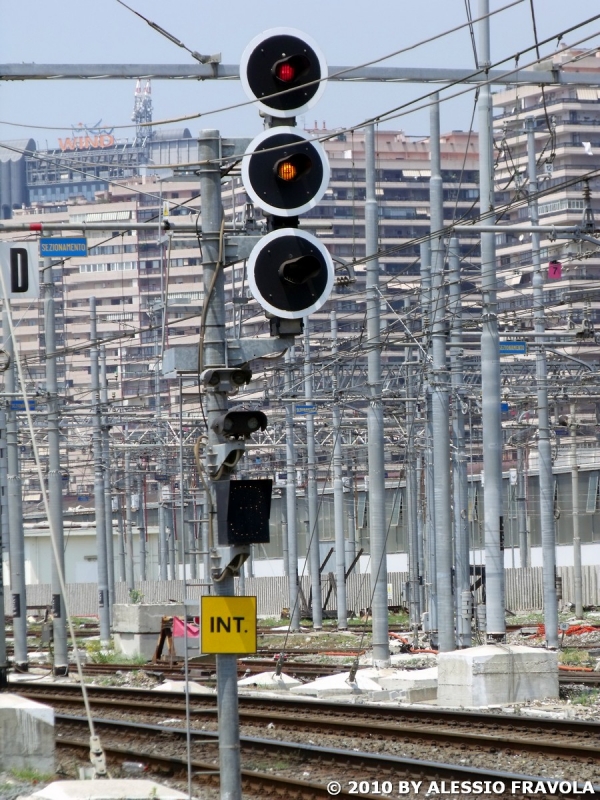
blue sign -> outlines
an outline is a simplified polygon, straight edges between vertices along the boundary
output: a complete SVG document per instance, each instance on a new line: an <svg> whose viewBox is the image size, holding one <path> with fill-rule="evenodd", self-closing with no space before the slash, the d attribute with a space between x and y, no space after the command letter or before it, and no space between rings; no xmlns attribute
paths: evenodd
<svg viewBox="0 0 600 800"><path fill-rule="evenodd" d="M74 256L83 257L88 255L87 246L87 239L84 237L54 237L50 238L40 238L40 257L70 257Z"/></svg>
<svg viewBox="0 0 600 800"><path fill-rule="evenodd" d="M78 495L77 498L77 502L81 503L85 503L90 501L90 495Z"/></svg>
<svg viewBox="0 0 600 800"><path fill-rule="evenodd" d="M317 413L317 407L312 403L304 403L302 404L296 404L295 409L295 413L298 415L304 415L311 414L313 415Z"/></svg>
<svg viewBox="0 0 600 800"><path fill-rule="evenodd" d="M499 356L514 355L523 355L527 354L527 343L524 341L499 341Z"/></svg>
<svg viewBox="0 0 600 800"><path fill-rule="evenodd" d="M20 411L25 411L25 401L22 399L11 399L10 404L11 410ZM32 411L36 409L36 400L29 400L28 402L29 410Z"/></svg>

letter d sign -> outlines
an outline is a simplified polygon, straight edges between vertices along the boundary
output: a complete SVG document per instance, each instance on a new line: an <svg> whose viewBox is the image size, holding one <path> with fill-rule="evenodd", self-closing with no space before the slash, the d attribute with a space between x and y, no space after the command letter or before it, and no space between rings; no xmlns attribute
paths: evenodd
<svg viewBox="0 0 600 800"><path fill-rule="evenodd" d="M33 242L0 242L0 264L3 274L4 291L0 291L2 297L6 291L9 299L18 299L39 298L39 261L37 244Z"/></svg>

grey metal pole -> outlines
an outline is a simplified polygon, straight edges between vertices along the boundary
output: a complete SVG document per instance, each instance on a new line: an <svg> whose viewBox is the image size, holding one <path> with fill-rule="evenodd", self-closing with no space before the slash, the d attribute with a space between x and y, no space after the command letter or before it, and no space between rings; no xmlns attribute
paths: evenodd
<svg viewBox="0 0 600 800"><path fill-rule="evenodd" d="M9 407L7 414L6 439L7 443L7 484L9 523L9 545L10 587L12 603L14 647L14 663L19 670L28 671L27 644L27 625L24 542L22 498L22 488L18 441L18 425L15 411ZM5 374L5 388L8 395L14 396L17 382L16 378L14 356L14 344L11 337L7 311L3 311L3 324L4 348L9 355L11 363Z"/></svg>
<svg viewBox="0 0 600 800"><path fill-rule="evenodd" d="M170 527L167 529L169 533L168 537L169 563L169 572L170 580L177 580L176 567L176 529L175 508L173 504L174 495L170 484L169 490L170 488L171 505L169 509Z"/></svg>
<svg viewBox="0 0 600 800"><path fill-rule="evenodd" d="M145 503L144 480L140 475L137 482L139 503L138 508L139 549L140 557L140 581L147 581L147 575L146 531L145 518Z"/></svg>
<svg viewBox="0 0 600 800"><path fill-rule="evenodd" d="M295 356L294 347L290 347L285 354L285 362L284 383L286 398L285 406L286 454L286 478L287 538L288 536L290 629L295 631L299 630L300 622L300 612L298 590L298 548L297 525L296 472L296 460L294 438L294 400L290 395L293 391L293 364Z"/></svg>
<svg viewBox="0 0 600 800"><path fill-rule="evenodd" d="M201 507L202 511L201 516L203 520L201 524L201 547L203 555L203 574L204 580L208 582L211 574L210 549L211 545L210 540L209 509L209 501L208 492L204 491L202 495L203 499Z"/></svg>
<svg viewBox="0 0 600 800"><path fill-rule="evenodd" d="M308 559L311 582L312 596L312 609L313 629L318 630L322 629L322 606L320 564L320 552L318 522L318 499L316 469L315 428L314 418L313 414L306 414L307 475L308 535L307 547L309 545ZM304 320L304 396L307 403L311 403L313 399L313 377L310 350L310 323L307 316Z"/></svg>
<svg viewBox="0 0 600 800"><path fill-rule="evenodd" d="M425 386L425 417L426 421L425 432L424 466L425 472L425 506L424 533L425 537L424 558L426 562L426 581L430 631L432 644L437 647L437 587L435 537L435 515L433 461L433 440L431 398L431 389L428 382ZM421 301L423 316L423 348L426 354L423 365L424 371L428 372L430 366L431 320L432 315L431 304L431 249L429 241L420 243Z"/></svg>
<svg viewBox="0 0 600 800"><path fill-rule="evenodd" d="M434 485L436 565L438 608L438 646L440 651L452 651L456 646L452 576L452 540L450 480L449 389L446 349L446 301L444 279L445 246L443 237L440 233L443 228L443 191L441 171L439 96L436 92L430 110L430 142L431 164L430 193L430 214L432 238L432 289L431 296L432 318L432 364L431 375Z"/></svg>
<svg viewBox="0 0 600 800"><path fill-rule="evenodd" d="M571 463L572 507L573 533L574 592L575 608L575 614L578 619L583 618L583 595L582 564L581 543L579 525L579 471L577 446L576 403L571 401L570 408Z"/></svg>
<svg viewBox="0 0 600 800"><path fill-rule="evenodd" d="M502 458L501 391L497 310L497 291L495 233L481 233L481 277L483 308L481 346L482 380L482 411L483 463L485 476L484 495L485 562L486 574L486 632L488 637L503 639L506 633L505 612L505 580L501 533L503 501L502 492ZM479 112L480 214L488 214L494 210L493 121L491 92L488 83L480 87L478 108ZM490 65L490 43L489 0L479 0L479 16L486 18L477 23L479 31L479 66L484 69Z"/></svg>
<svg viewBox="0 0 600 800"><path fill-rule="evenodd" d="M215 130L204 130L199 133L200 190L202 201L202 258L204 295L207 305L202 356L204 368L226 364L224 275L218 264L221 247L220 231L222 218L220 158L221 153L219 132ZM222 800L242 800L241 780L237 675L237 660L235 655L216 655L217 681L220 778L220 796ZM219 443L217 436L211 427L212 420L227 410L228 402L227 395L210 387L206 395L206 408L209 448ZM221 596L234 595L234 576L230 575L214 583L215 594ZM211 503L213 514L216 509L216 492ZM214 525L216 529L216 515Z"/></svg>
<svg viewBox="0 0 600 800"><path fill-rule="evenodd" d="M190 561L195 559L195 555L191 552L194 548L189 536L185 520L185 502L184 489L185 483L184 460L183 429L183 379L180 375L179 380L179 487L180 501L179 505L180 535L182 548L181 559L183 570L183 579L185 587L187 579L192 577ZM187 570L188 565L190 565L190 574L188 577Z"/></svg>
<svg viewBox="0 0 600 800"><path fill-rule="evenodd" d="M463 378L461 280L460 271L460 254L458 238L451 237L449 247L449 310L451 321L451 340L450 349L451 371L451 383L453 394L452 416L453 442L452 460L453 464L453 477L456 597L457 625L457 643L459 647L469 647L471 643L471 623L470 558L468 512L468 486L467 463L465 440L465 423L463 409Z"/></svg>
<svg viewBox="0 0 600 800"><path fill-rule="evenodd" d="M125 450L125 457L124 478L125 498L126 502L125 509L125 526L126 580L128 593L135 589L134 574L133 543L133 514L131 506L132 487L131 474L131 455L129 450Z"/></svg>
<svg viewBox="0 0 600 800"><path fill-rule="evenodd" d="M339 366L335 363L338 351L338 337L337 316L335 309L330 312L332 352L332 358L334 362L332 380L332 393L333 397L332 412L333 454L333 483L336 578L337 609L338 629L346 629L348 625L347 618L347 602L345 576L345 553L343 477L342 473L343 465L341 419L341 410L339 404Z"/></svg>
<svg viewBox="0 0 600 800"><path fill-rule="evenodd" d="M164 581L168 580L168 573L169 555L167 535L166 512L162 497L162 491L163 483L159 483L158 513L159 539L159 580Z"/></svg>
<svg viewBox="0 0 600 800"><path fill-rule="evenodd" d="M408 434L406 449L406 486L408 530L409 611L410 623L414 630L420 621L420 584L418 536L419 536L418 523L417 472L415 446L415 394L414 365L410 358L411 350L409 350L406 365L407 372L406 381L407 400L406 405L406 423Z"/></svg>
<svg viewBox="0 0 600 800"><path fill-rule="evenodd" d="M417 528L417 543L418 565L419 582L420 614L424 611L427 606L426 584L425 577L426 573L425 560L425 494L424 477L425 473L423 465L424 463L423 453L417 449L415 470L416 476Z"/></svg>
<svg viewBox="0 0 600 800"><path fill-rule="evenodd" d="M54 294L52 279L51 259L44 258L43 265L44 325L46 354L45 360L47 401L48 402L47 427L49 461L48 480L48 490L49 508L52 520L52 528L59 560L58 565L54 556L51 560L53 635L54 656L53 661L53 674L57 676L68 675L68 662L67 623L65 609L65 600L62 594L59 575L65 575L62 489L62 478L60 460L60 446L56 352L56 328Z"/></svg>
<svg viewBox="0 0 600 800"><path fill-rule="evenodd" d="M366 274L367 327L368 347L367 360L369 403L367 414L370 546L371 568L373 650L373 666L388 666L390 662L387 587L386 529L385 510L385 469L383 433L384 429L382 397L380 309L379 272L379 261L376 255L379 247L378 218L378 206L376 194L376 161L375 130L373 124L365 127L365 167L366 191L365 214L365 247L367 259Z"/></svg>
<svg viewBox="0 0 600 800"><path fill-rule="evenodd" d="M287 522L285 516L285 508L282 508L281 519L281 528L282 550L282 558L284 575L289 577L289 550L288 539Z"/></svg>
<svg viewBox="0 0 600 800"><path fill-rule="evenodd" d="M123 498L123 503L119 497L119 506L117 519L118 533L118 552L119 574L119 579L121 583L126 583L126 554L125 531L123 504L127 504L127 498Z"/></svg>
<svg viewBox="0 0 600 800"><path fill-rule="evenodd" d="M110 639L110 605L106 537L104 495L104 479L101 420L99 359L97 331L96 298L90 297L90 338L91 342L90 353L92 399L93 413L92 417L93 431L92 441L94 464L94 490L98 580L98 601L99 607L100 641L106 645Z"/></svg>
<svg viewBox="0 0 600 800"><path fill-rule="evenodd" d="M556 576L556 545L552 461L551 452L546 354L543 337L545 329L545 316L543 287L544 281L541 268L540 251L540 233L531 232L533 276L533 312L536 337L536 362L538 425L538 454L539 476L540 515L542 546L543 590L544 616L547 646L558 647L558 611L555 580ZM528 197L529 217L532 225L538 225L537 188L537 169L535 149L534 119L529 116L526 121L529 188Z"/></svg>
<svg viewBox="0 0 600 800"><path fill-rule="evenodd" d="M111 618L112 620L112 606L114 602L115 594L114 542L111 485L110 437L107 416L102 417L102 446L104 469L104 493L107 561ZM100 345L99 350L100 378L100 401L104 409L107 410L108 396L108 386L106 366L106 345Z"/></svg>
<svg viewBox="0 0 600 800"><path fill-rule="evenodd" d="M201 549L198 545L195 534L196 530L196 524L193 520L197 519L195 497L195 488L190 485L188 493L188 503L185 513L186 528L187 534L186 538L189 564L190 564L190 578L194 581L198 581L198 550Z"/></svg>
<svg viewBox="0 0 600 800"><path fill-rule="evenodd" d="M525 568L529 566L528 542L527 521L526 496L525 457L525 449L523 444L517 443L517 495L516 499L517 507L517 521L519 541L520 563L520 568Z"/></svg>
<svg viewBox="0 0 600 800"><path fill-rule="evenodd" d="M354 481L353 476L351 476L347 502L347 518L348 540L348 553L351 554L351 559L347 566L349 567L361 545L357 541L356 512L354 498Z"/></svg>
<svg viewBox="0 0 600 800"><path fill-rule="evenodd" d="M4 578L4 554L8 540L8 514L6 492L6 414L4 409L0 409L0 485L1 489L0 498L0 614L4 615L5 611ZM0 627L0 692L8 688L8 664L6 646L6 628L3 623Z"/></svg>
<svg viewBox="0 0 600 800"><path fill-rule="evenodd" d="M4 408L0 406L0 508L1 512L0 525L2 544L2 553L8 556L9 550L9 527L7 473L7 451L6 432L7 416Z"/></svg>

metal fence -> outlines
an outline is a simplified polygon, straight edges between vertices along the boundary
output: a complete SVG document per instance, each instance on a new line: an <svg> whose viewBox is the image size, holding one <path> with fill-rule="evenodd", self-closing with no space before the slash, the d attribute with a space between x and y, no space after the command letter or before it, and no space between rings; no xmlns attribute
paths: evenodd
<svg viewBox="0 0 600 800"><path fill-rule="evenodd" d="M533 567L524 569L506 569L506 608L514 611L530 611L542 609L542 567ZM257 596L258 615L279 616L288 605L288 578L284 576L247 578L245 582L245 594ZM79 583L67 585L69 610L73 616L98 615L98 592L96 583ZM184 585L182 580L137 582L135 586L145 603L165 602L170 600L182 602L184 598ZM354 574L349 576L347 583L347 607L356 614L371 606L371 582L369 574ZM583 602L585 606L600 606L600 565L583 566ZM27 585L27 606L30 613L35 613L36 608L42 609L51 604L51 588L49 584ZM409 575L405 572L388 573L388 601L390 606L401 606L404 601L404 588ZM563 602L574 602L574 567L559 567L556 572L562 580L562 590ZM323 575L322 598L328 610L336 611L336 594L328 575ZM115 587L115 603L128 603L129 599L126 584L118 582ZM200 595L207 592L206 587L187 585L185 592L186 599L199 599ZM310 578L302 577L300 584L307 602L310 597ZM5 615L12 614L10 593L7 586L5 593ZM236 593L239 593L239 581L236 581Z"/></svg>

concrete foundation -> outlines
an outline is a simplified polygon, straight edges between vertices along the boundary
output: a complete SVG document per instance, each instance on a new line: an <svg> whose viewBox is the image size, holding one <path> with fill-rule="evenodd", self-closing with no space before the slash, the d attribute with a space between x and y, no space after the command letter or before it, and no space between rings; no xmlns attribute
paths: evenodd
<svg viewBox="0 0 600 800"><path fill-rule="evenodd" d="M188 659L195 658L200 654L199 649L200 637L187 637L187 655ZM173 640L175 653L179 659L184 659L185 655L185 643L186 641L184 637L174 637Z"/></svg>
<svg viewBox="0 0 600 800"><path fill-rule="evenodd" d="M170 788L150 780L136 779L110 779L108 780L87 780L57 781L27 797L20 798L20 800L187 800L188 794Z"/></svg>
<svg viewBox="0 0 600 800"><path fill-rule="evenodd" d="M113 628L115 649L128 658L141 657L149 659L154 655L158 641L163 616L184 616L184 605L177 603L168 603L164 604L114 604L113 609ZM165 643L164 654L168 654L168 647ZM178 639L174 638L177 653Z"/></svg>
<svg viewBox="0 0 600 800"><path fill-rule="evenodd" d="M53 774L55 770L55 747L54 710L46 705L15 695L0 693L0 768L4 770L30 768L45 774Z"/></svg>
<svg viewBox="0 0 600 800"><path fill-rule="evenodd" d="M522 702L533 700L558 698L558 664L556 652L522 646L506 646L487 645L463 650L438 654L438 705L454 707L475 707Z"/></svg>

